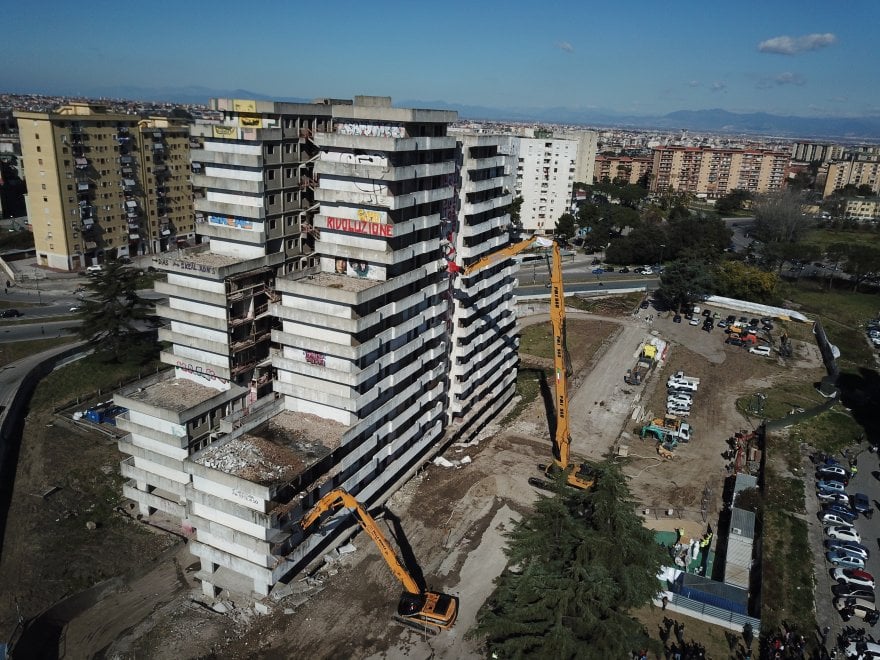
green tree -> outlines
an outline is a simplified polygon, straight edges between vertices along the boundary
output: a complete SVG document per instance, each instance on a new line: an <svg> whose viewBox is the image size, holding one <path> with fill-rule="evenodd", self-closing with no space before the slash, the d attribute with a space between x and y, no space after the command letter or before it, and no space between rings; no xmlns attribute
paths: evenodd
<svg viewBox="0 0 880 660"><path fill-rule="evenodd" d="M647 635L642 625L631 617L628 611L648 603L660 588L656 576L666 560L665 551L653 540L653 534L642 525L625 479L618 467L607 461L598 467L596 489L588 492L568 488L559 479L554 496L540 498L533 513L525 515L511 531L506 552L510 567L496 579L496 591L479 613L476 634L485 637L490 654L505 658L626 658L634 647L646 645Z"/></svg>
<svg viewBox="0 0 880 660"><path fill-rule="evenodd" d="M577 229L577 225L574 217L571 213L566 213L561 215L555 226L555 234L558 236L562 236L568 239L572 238L575 236Z"/></svg>
<svg viewBox="0 0 880 660"><path fill-rule="evenodd" d="M872 245L861 243L849 245L845 257L845 270L851 277L854 284L853 291L857 291L860 284L870 277L880 273L880 250Z"/></svg>
<svg viewBox="0 0 880 660"><path fill-rule="evenodd" d="M83 322L78 331L80 337L94 344L113 359L119 361L127 354L132 336L141 332L137 325L146 318L149 307L147 302L138 295L136 285L139 272L118 261L112 261L105 264L103 270L95 274L86 286L90 293L83 301L79 315Z"/></svg>
<svg viewBox="0 0 880 660"><path fill-rule="evenodd" d="M655 295L663 302L671 308L678 310L685 309L696 301L701 300L715 289L713 271L708 263L689 259L675 261L666 266L660 280L660 286Z"/></svg>
<svg viewBox="0 0 880 660"><path fill-rule="evenodd" d="M715 208L718 213L722 215L727 215L740 210L744 207L745 202L752 198L748 191L740 189L735 189L723 196L716 201Z"/></svg>
<svg viewBox="0 0 880 660"><path fill-rule="evenodd" d="M732 232L718 216L713 214L677 214L671 218L666 232L665 243L669 249L665 253L670 259L683 258L713 262L718 261L724 253L724 249L731 243Z"/></svg>
<svg viewBox="0 0 880 660"><path fill-rule="evenodd" d="M754 266L738 261L731 260L720 263L714 272L715 290L719 295L760 303L768 304L776 302L776 288L778 280L777 275Z"/></svg>
<svg viewBox="0 0 880 660"><path fill-rule="evenodd" d="M518 195L518 197L513 198L507 210L510 216L512 225L516 231L522 231L521 212L521 207L524 201L522 197Z"/></svg>
<svg viewBox="0 0 880 660"><path fill-rule="evenodd" d="M755 214L755 233L764 243L779 242L798 242L810 225L803 209L803 199L799 192L788 190L765 195L760 198L754 206Z"/></svg>

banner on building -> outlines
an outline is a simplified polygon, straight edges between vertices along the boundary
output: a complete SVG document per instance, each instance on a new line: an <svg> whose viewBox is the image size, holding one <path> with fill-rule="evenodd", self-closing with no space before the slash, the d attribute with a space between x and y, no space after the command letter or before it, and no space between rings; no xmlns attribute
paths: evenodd
<svg viewBox="0 0 880 660"><path fill-rule="evenodd" d="M252 220L244 218L231 216L222 216L210 214L208 216L208 222L211 224L215 224L237 229L250 230L254 230L254 224Z"/></svg>
<svg viewBox="0 0 880 660"><path fill-rule="evenodd" d="M237 113L257 113L256 101L254 100L233 99L233 111Z"/></svg>
<svg viewBox="0 0 880 660"><path fill-rule="evenodd" d="M239 116L239 125L243 128L261 128L262 118L258 115L251 115L243 114Z"/></svg>
<svg viewBox="0 0 880 660"><path fill-rule="evenodd" d="M214 138L225 139L238 139L238 127L214 125L212 128L212 133Z"/></svg>

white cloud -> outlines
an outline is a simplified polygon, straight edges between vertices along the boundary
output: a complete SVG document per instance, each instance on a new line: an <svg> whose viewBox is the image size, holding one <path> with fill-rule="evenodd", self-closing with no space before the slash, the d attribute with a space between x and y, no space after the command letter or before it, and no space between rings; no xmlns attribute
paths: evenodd
<svg viewBox="0 0 880 660"><path fill-rule="evenodd" d="M574 47L570 42L564 41L556 43L556 47L565 52L572 53L574 52Z"/></svg>
<svg viewBox="0 0 880 660"><path fill-rule="evenodd" d="M765 89L788 85L803 86L806 82L804 77L797 73L789 72L783 72L771 78L763 78L758 81L756 85L759 89Z"/></svg>
<svg viewBox="0 0 880 660"><path fill-rule="evenodd" d="M727 86L726 83L720 81L716 81L711 84L710 89L713 92L721 92L725 90Z"/></svg>
<svg viewBox="0 0 880 660"><path fill-rule="evenodd" d="M790 55L794 55L803 52L815 50L833 45L837 41L837 37L832 33L815 33L799 37L781 36L772 38L762 42L757 46L760 52Z"/></svg>
<svg viewBox="0 0 880 660"><path fill-rule="evenodd" d="M691 80L688 84L688 86L693 88L700 87L702 83L699 81L695 80Z"/></svg>

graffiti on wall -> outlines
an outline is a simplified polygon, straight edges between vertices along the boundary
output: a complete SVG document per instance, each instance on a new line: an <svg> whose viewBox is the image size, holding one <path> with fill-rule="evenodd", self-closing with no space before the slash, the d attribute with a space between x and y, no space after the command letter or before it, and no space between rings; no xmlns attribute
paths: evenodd
<svg viewBox="0 0 880 660"><path fill-rule="evenodd" d="M393 225L383 224L373 221L355 220L344 218L339 218L331 216L327 218L327 229L343 231L353 233L389 238L393 237Z"/></svg>
<svg viewBox="0 0 880 660"><path fill-rule="evenodd" d="M217 273L217 267L178 259L173 259L166 257L153 257L152 261L156 265L169 270L186 271L192 271L200 273L213 274Z"/></svg>
<svg viewBox="0 0 880 660"><path fill-rule="evenodd" d="M226 385L228 380L217 376L213 369L196 366L190 363L186 363L179 359L176 363L176 367L187 372L209 381L216 381Z"/></svg>
<svg viewBox="0 0 880 660"><path fill-rule="evenodd" d="M222 225L228 227L246 230L254 230L254 224L252 220L245 218L233 216L225 216L210 214L208 216L208 222L212 224Z"/></svg>
<svg viewBox="0 0 880 660"><path fill-rule="evenodd" d="M307 363L323 367L327 366L326 365L326 356L322 353L306 350L304 350L305 358Z"/></svg>
<svg viewBox="0 0 880 660"><path fill-rule="evenodd" d="M405 130L402 126L398 126L345 122L339 122L335 124L336 134L348 135L376 137L402 138L407 137Z"/></svg>

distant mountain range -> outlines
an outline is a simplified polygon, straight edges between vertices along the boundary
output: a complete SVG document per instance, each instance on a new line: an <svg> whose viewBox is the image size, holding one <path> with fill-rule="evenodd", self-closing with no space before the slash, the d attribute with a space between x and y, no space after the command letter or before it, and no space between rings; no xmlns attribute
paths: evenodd
<svg viewBox="0 0 880 660"><path fill-rule="evenodd" d="M550 108L500 108L450 103L442 101L402 100L395 102L395 106L455 110L461 118L470 119L583 125L593 127L614 127L634 129L685 130L702 132L775 136L787 138L820 138L867 142L880 142L880 116L850 117L815 117L783 116L766 113L734 113L719 109L691 111L683 110L655 116L622 114L611 110L556 107ZM140 100L163 101L188 104L206 104L210 98L239 98L282 101L298 103L311 102L313 98L272 96L241 89L222 90L196 86L155 88L123 87L94 88L88 96Z"/></svg>

